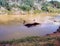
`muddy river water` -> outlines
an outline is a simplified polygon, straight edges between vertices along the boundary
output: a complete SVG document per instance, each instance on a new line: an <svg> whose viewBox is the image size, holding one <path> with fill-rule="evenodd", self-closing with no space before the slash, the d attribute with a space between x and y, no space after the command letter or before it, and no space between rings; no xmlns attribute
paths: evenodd
<svg viewBox="0 0 60 46"><path fill-rule="evenodd" d="M55 19L55 22L50 21L52 22L47 21L47 20L39 25L35 26L29 28L23 25L24 24L20 24L8 25L0 25L0 40L4 40L17 39L24 37L31 36L44 36L44 35L52 33L56 31L60 25L60 18L58 16L54 17L53 19L50 19L54 21Z"/></svg>

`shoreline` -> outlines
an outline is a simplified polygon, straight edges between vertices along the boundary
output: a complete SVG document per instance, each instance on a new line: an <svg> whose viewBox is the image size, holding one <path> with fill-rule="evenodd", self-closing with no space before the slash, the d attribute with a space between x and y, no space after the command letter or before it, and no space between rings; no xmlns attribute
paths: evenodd
<svg viewBox="0 0 60 46"><path fill-rule="evenodd" d="M52 15L52 17L58 15L58 13L42 13L38 14L32 14L20 15L0 15L0 24L8 24L19 23L23 23L25 20L27 24L28 23L32 22L30 23L32 23L35 18L36 22L38 18L38 20L43 20L44 17L49 16L51 17ZM31 22L29 22L29 21L30 21Z"/></svg>

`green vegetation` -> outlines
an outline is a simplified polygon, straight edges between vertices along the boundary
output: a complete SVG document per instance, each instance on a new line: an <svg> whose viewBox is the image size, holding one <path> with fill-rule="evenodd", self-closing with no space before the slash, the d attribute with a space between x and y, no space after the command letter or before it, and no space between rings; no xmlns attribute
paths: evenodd
<svg viewBox="0 0 60 46"><path fill-rule="evenodd" d="M6 0L0 0L0 8L1 6L5 8L9 11L11 10L11 6L9 4Z"/></svg>
<svg viewBox="0 0 60 46"><path fill-rule="evenodd" d="M60 2L56 1L50 1L49 3L53 5L53 7L60 8Z"/></svg>
<svg viewBox="0 0 60 46"><path fill-rule="evenodd" d="M41 10L34 10L34 14L44 12Z"/></svg>
<svg viewBox="0 0 60 46"><path fill-rule="evenodd" d="M21 9L24 11L28 11L32 9L31 8L29 5L21 5L20 8Z"/></svg>
<svg viewBox="0 0 60 46"><path fill-rule="evenodd" d="M59 37L57 38L56 38L60 43L60 37Z"/></svg>
<svg viewBox="0 0 60 46"><path fill-rule="evenodd" d="M56 46L52 43L47 43L47 46Z"/></svg>
<svg viewBox="0 0 60 46"><path fill-rule="evenodd" d="M32 0L24 0L23 3L30 6L31 7L33 7L34 3L33 5L34 1Z"/></svg>
<svg viewBox="0 0 60 46"><path fill-rule="evenodd" d="M33 6L34 1L32 0L24 0L21 2L23 3L19 5L19 8L23 10L24 11L30 11Z"/></svg>
<svg viewBox="0 0 60 46"><path fill-rule="evenodd" d="M24 45L29 46L27 45L32 46L55 46L57 44L53 41L59 41L60 37L51 37L47 36L43 37L37 36L33 36L31 37L27 37L22 39L14 40L14 39L10 41L4 41L0 42L0 44L11 44L12 45L16 44L17 46L19 45L26 46Z"/></svg>
<svg viewBox="0 0 60 46"><path fill-rule="evenodd" d="M51 2L47 2L43 4L41 9L44 11L49 12L55 13L53 12L57 13L60 13L60 2L56 1L49 1Z"/></svg>
<svg viewBox="0 0 60 46"><path fill-rule="evenodd" d="M13 4L11 4L6 0L0 0L0 8L2 6L3 7L9 11L11 12L11 9L14 8L12 7L17 8L21 10L26 11L34 10L34 14L35 12L40 13L40 11L48 12L55 12L60 13L60 2L56 1L53 1L45 2L41 0L35 1L37 0L20 0L22 1L18 3L17 1L16 3L10 2ZM40 3L41 1L42 3L43 4ZM39 5L40 4L42 5ZM37 6L36 7L36 5L37 5ZM40 9L41 9L42 10L40 10ZM13 10L12 9L12 11L13 11Z"/></svg>
<svg viewBox="0 0 60 46"><path fill-rule="evenodd" d="M48 10L47 6L43 6L41 9L44 11L48 12Z"/></svg>

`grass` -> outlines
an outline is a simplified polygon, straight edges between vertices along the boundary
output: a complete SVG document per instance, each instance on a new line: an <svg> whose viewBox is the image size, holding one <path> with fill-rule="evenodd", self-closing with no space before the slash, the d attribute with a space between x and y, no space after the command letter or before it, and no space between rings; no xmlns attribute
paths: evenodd
<svg viewBox="0 0 60 46"><path fill-rule="evenodd" d="M42 37L38 36L30 36L32 37L28 37L20 39L14 40L15 39L8 41L4 41L0 42L0 44L9 44L15 46L13 45L20 46L18 45L27 46L55 46L55 41L57 41L55 40L59 41L60 37L52 37L46 36ZM56 39L56 38L57 38L58 39Z"/></svg>
<svg viewBox="0 0 60 46"><path fill-rule="evenodd" d="M56 13L60 13L60 9L56 8L48 7L49 12Z"/></svg>

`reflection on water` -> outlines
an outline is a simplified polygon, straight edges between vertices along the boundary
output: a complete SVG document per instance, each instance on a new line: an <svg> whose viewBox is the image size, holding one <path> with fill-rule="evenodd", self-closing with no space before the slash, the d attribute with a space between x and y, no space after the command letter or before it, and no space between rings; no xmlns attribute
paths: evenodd
<svg viewBox="0 0 60 46"><path fill-rule="evenodd" d="M26 26L17 24L15 25L0 25L0 40L7 40L12 39L16 39L29 36L44 36L44 35L52 33L56 31L59 26L60 23L58 22L52 22L52 23L47 21L46 23L46 20L45 23L40 24L42 25L38 25L33 27L27 28ZM59 24L54 24L57 23Z"/></svg>

